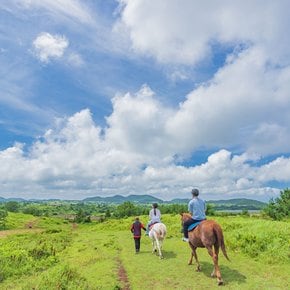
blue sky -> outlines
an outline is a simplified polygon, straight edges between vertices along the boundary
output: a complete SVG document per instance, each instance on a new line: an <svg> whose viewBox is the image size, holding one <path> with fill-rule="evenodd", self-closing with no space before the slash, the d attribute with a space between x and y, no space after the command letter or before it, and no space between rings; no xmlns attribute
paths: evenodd
<svg viewBox="0 0 290 290"><path fill-rule="evenodd" d="M191 187L198 187L205 199L223 199L243 197L266 201L279 195L280 190L289 187L290 179L290 42L287 29L290 23L289 3L284 1L169 1L122 0L118 1L66 0L13 0L0 2L0 12L0 196L4 197L81 199L89 196L123 194L149 194L167 200L178 197L189 198Z"/></svg>

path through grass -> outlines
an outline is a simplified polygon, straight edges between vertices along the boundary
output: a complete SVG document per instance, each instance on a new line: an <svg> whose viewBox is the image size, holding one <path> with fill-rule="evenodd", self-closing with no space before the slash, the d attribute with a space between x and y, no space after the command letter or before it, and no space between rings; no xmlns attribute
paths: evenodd
<svg viewBox="0 0 290 290"><path fill-rule="evenodd" d="M195 265L189 266L187 264L190 254L190 250L187 244L181 241L180 224L176 216L164 216L164 222L168 228L168 234L164 243L163 252L165 258L161 260L155 255L151 253L151 240L143 235L141 242L141 250L140 254L135 254L133 238L129 230L132 219L112 220L99 224L85 224L74 227L70 224L59 221L53 223L49 220L44 220L39 223L47 231L39 234L46 238L48 243L51 238L57 251L56 250L55 262L42 269L28 275L21 274L7 278L0 285L0 289L49 289L77 289L84 290L103 289L107 290L120 289L142 290L153 289L215 289L217 280L209 277L213 267L211 259L205 249L197 249L202 268L202 272L195 272ZM228 248L228 252L231 262L227 261L221 254L220 259L221 271L225 284L221 289L274 289L289 289L289 262L270 264L258 259L250 258L236 249L232 250ZM23 243L36 238L35 234L23 239ZM225 232L226 242L230 237L231 229ZM13 236L1 239L4 244L6 239L13 243Z"/></svg>

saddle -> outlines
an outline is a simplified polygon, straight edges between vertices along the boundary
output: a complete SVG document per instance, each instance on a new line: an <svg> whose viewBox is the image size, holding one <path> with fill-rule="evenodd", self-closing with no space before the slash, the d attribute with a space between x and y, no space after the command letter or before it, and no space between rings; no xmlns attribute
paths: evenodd
<svg viewBox="0 0 290 290"><path fill-rule="evenodd" d="M160 222L155 222L151 224L150 223L149 230L151 230L153 226L153 225L158 223Z"/></svg>
<svg viewBox="0 0 290 290"><path fill-rule="evenodd" d="M199 221L197 222L196 222L192 224L188 227L188 232L193 230L203 221Z"/></svg>

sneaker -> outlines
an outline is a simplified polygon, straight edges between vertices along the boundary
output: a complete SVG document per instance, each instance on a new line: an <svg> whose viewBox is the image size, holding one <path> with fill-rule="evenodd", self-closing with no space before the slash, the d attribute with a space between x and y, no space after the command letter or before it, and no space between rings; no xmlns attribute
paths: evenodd
<svg viewBox="0 0 290 290"><path fill-rule="evenodd" d="M183 236L182 241L187 242L189 242L189 239L184 237Z"/></svg>

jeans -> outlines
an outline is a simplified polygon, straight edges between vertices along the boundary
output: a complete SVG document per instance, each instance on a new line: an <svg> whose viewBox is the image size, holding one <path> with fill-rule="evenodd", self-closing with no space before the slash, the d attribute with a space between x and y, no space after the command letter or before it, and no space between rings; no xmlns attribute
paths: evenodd
<svg viewBox="0 0 290 290"><path fill-rule="evenodd" d="M187 238L188 238L188 228L191 224L201 221L199 220L195 220L191 218L192 219L189 219L185 222L183 224L183 229L184 237Z"/></svg>
<svg viewBox="0 0 290 290"><path fill-rule="evenodd" d="M134 238L135 246L136 253L137 252L141 251L140 250L140 242L141 238L140 237L138 238Z"/></svg>

